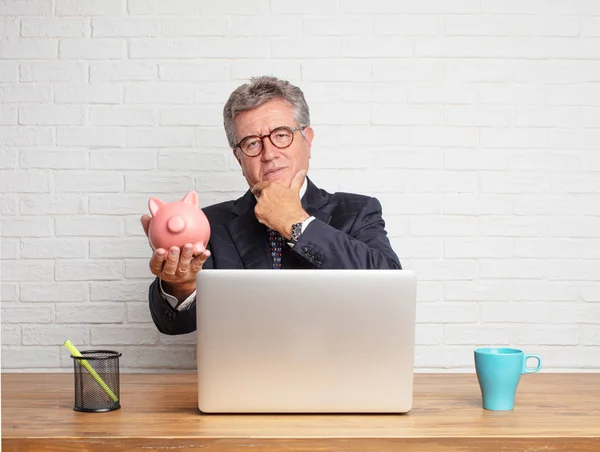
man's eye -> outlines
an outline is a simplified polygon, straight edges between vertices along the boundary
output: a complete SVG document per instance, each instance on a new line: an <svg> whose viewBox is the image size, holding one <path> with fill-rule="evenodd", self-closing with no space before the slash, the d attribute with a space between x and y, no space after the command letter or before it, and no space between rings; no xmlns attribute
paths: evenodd
<svg viewBox="0 0 600 452"><path fill-rule="evenodd" d="M247 147L252 148L250 147L255 147L257 146L259 142L256 140L252 141L247 144Z"/></svg>

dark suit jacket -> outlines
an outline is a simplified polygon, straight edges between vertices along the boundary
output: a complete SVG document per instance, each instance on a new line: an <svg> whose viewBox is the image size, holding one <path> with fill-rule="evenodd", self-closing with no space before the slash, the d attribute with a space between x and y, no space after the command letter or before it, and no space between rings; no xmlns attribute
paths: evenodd
<svg viewBox="0 0 600 452"><path fill-rule="evenodd" d="M307 189L301 203L308 214L315 217L301 236L299 242L292 248L285 246L282 258L282 268L363 269L401 269L399 259L392 249L384 227L381 205L377 199L361 195L345 193L330 194L316 187L311 181L307 179ZM272 265L266 227L258 222L253 211L257 200L249 190L244 196L236 200L210 206L203 209L210 223L211 234L208 246L212 255L205 263L202 271L213 269L271 269ZM196 310L195 303L189 310L177 311L162 297L156 279L151 285L149 291L149 301L152 317L159 331L166 334L183 334L196 330Z"/></svg>

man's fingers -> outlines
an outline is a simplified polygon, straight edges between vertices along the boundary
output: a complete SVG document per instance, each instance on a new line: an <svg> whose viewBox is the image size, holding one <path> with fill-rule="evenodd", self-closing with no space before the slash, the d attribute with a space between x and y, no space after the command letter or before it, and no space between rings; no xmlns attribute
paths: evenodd
<svg viewBox="0 0 600 452"><path fill-rule="evenodd" d="M148 233L149 225L151 220L151 216L147 215L142 215L141 220L141 221L144 231L147 237Z"/></svg>
<svg viewBox="0 0 600 452"><path fill-rule="evenodd" d="M176 273L179 261L180 251L178 247L174 246L169 249L169 250L163 270L163 273L168 274L166 275L172 276Z"/></svg>
<svg viewBox="0 0 600 452"><path fill-rule="evenodd" d="M190 268L193 273L196 273L200 271L203 265L210 255L210 251L206 250L203 253L193 258L190 265Z"/></svg>
<svg viewBox="0 0 600 452"><path fill-rule="evenodd" d="M259 182L252 187L251 191L255 196L260 197L261 192L272 182L265 181L261 181L263 182Z"/></svg>
<svg viewBox="0 0 600 452"><path fill-rule="evenodd" d="M303 184L305 175L306 175L306 170L299 170L295 175L291 182L290 189L291 189L296 192L299 192Z"/></svg>
<svg viewBox="0 0 600 452"><path fill-rule="evenodd" d="M149 266L152 273L157 276L162 272L164 260L166 255L165 249L159 248L153 254L151 258Z"/></svg>
<svg viewBox="0 0 600 452"><path fill-rule="evenodd" d="M190 268L190 263L192 259L192 249L193 249L192 245L188 243L183 248L180 259L179 258L178 272L184 274L188 272Z"/></svg>

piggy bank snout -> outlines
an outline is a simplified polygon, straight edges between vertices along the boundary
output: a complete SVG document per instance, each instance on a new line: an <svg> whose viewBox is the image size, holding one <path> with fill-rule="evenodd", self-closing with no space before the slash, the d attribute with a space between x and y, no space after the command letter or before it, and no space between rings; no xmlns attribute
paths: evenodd
<svg viewBox="0 0 600 452"><path fill-rule="evenodd" d="M173 234L177 234L180 233L186 229L186 219L179 215L175 215L168 219L166 226L168 231Z"/></svg>

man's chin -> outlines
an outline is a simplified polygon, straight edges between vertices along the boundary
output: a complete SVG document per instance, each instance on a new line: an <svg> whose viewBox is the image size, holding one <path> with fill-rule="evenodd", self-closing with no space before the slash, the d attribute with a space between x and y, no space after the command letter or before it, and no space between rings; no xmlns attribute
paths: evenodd
<svg viewBox="0 0 600 452"><path fill-rule="evenodd" d="M268 182L277 182L285 186L289 186L291 181L290 180L288 172L285 170L283 170L278 172L266 174L263 178L263 181Z"/></svg>

